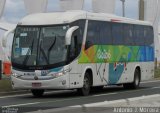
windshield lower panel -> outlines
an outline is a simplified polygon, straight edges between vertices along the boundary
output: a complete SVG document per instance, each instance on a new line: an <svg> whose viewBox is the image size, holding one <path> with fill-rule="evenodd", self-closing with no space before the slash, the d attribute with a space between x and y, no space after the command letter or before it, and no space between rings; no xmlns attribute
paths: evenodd
<svg viewBox="0 0 160 113"><path fill-rule="evenodd" d="M48 67L52 66L53 68L53 65L59 66L60 65L65 65L65 64L67 57L67 49L65 46L65 35L69 27L68 25L60 25L62 26L43 27L32 27L18 26L16 30L13 42L12 53L12 62L13 66L16 65L19 67L27 68L28 66L28 69L36 69L34 68L44 69L44 67L50 68Z"/></svg>

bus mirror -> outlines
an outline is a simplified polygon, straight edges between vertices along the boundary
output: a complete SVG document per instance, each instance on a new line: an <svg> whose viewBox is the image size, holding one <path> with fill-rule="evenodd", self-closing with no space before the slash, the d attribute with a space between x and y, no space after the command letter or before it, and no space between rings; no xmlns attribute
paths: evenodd
<svg viewBox="0 0 160 113"><path fill-rule="evenodd" d="M65 39L65 45L71 45L71 39L73 32L77 30L79 27L80 26L74 26L70 28L69 28L66 34Z"/></svg>

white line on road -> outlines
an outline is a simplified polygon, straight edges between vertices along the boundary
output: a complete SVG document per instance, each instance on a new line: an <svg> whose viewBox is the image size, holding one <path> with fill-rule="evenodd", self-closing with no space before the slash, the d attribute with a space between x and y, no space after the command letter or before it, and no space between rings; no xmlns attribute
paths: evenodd
<svg viewBox="0 0 160 113"><path fill-rule="evenodd" d="M104 94L94 95L87 97L78 97L67 99L58 100L48 101L43 102L45 101L41 102L39 102L27 103L14 105L2 106L3 107L18 107L30 105L41 104L45 104L49 103L58 102L68 101L71 100L69 101L73 100L77 100L82 99L95 97L100 96L104 96L117 94L128 93L139 91L151 89L160 88L160 87L151 87L153 88L142 89L134 90L130 91L132 90L129 91L117 92Z"/></svg>
<svg viewBox="0 0 160 113"><path fill-rule="evenodd" d="M150 89L156 89L160 88L160 86L158 87L153 87Z"/></svg>
<svg viewBox="0 0 160 113"><path fill-rule="evenodd" d="M104 96L117 94L119 92L115 92L113 93L101 94L97 95L93 95L93 97Z"/></svg>
<svg viewBox="0 0 160 113"><path fill-rule="evenodd" d="M2 108L13 107L18 107L22 106L31 105L40 104L42 102L36 102L32 103L27 103L14 105L4 106L2 106Z"/></svg>
<svg viewBox="0 0 160 113"><path fill-rule="evenodd" d="M0 97L0 99L7 98L19 97L28 96L32 96L32 94L31 93L27 93L27 94L14 95L4 96ZM58 91L51 91L45 92L45 94L54 93L62 93L63 92L64 93L69 91L70 90L62 90L64 91L60 90ZM71 92L72 91L70 91L70 92Z"/></svg>
<svg viewBox="0 0 160 113"><path fill-rule="evenodd" d="M145 81L140 83L151 83L160 82L160 80L153 80L151 81Z"/></svg>
<svg viewBox="0 0 160 113"><path fill-rule="evenodd" d="M26 96L30 96L32 94L20 94L22 95L17 95L5 96L0 97L0 99L7 98L17 97Z"/></svg>
<svg viewBox="0 0 160 113"><path fill-rule="evenodd" d="M5 94L9 93L7 94L12 93L19 93L28 92L30 90L21 90L17 91L12 91L6 92L8 91L4 92L0 92L0 94Z"/></svg>

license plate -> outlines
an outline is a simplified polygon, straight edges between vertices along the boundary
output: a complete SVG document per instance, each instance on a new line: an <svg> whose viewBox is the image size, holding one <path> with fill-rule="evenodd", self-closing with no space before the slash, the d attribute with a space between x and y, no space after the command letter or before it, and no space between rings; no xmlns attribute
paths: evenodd
<svg viewBox="0 0 160 113"><path fill-rule="evenodd" d="M32 83L32 87L37 87L35 88L40 87L41 87L41 83Z"/></svg>

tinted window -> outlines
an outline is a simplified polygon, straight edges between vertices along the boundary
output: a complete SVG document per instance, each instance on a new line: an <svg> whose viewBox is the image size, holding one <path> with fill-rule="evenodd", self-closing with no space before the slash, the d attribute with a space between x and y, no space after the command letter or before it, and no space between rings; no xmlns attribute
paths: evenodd
<svg viewBox="0 0 160 113"><path fill-rule="evenodd" d="M85 49L87 49L92 46L94 45L98 45L100 42L100 37L99 39L100 35L99 32L100 34L100 29L99 22L97 21L89 21L88 25L88 29L86 41L86 45Z"/></svg>
<svg viewBox="0 0 160 113"><path fill-rule="evenodd" d="M153 28L149 26L137 25L133 24L113 23L102 21L89 21L88 25L88 29L86 43L86 49L87 49L93 45L123 45L138 46L149 45L153 44Z"/></svg>
<svg viewBox="0 0 160 113"><path fill-rule="evenodd" d="M134 41L136 45L145 45L144 32L144 27L140 25L134 25Z"/></svg>
<svg viewBox="0 0 160 113"><path fill-rule="evenodd" d="M112 26L112 34L113 40L113 44L117 45L124 44L123 31L123 24L119 23L113 23Z"/></svg>
<svg viewBox="0 0 160 113"><path fill-rule="evenodd" d="M134 41L133 32L133 25L128 24L124 24L124 40L126 41L124 41L126 45L134 45Z"/></svg>
<svg viewBox="0 0 160 113"><path fill-rule="evenodd" d="M93 45L101 45L112 44L111 28L111 23L103 21L91 21L93 20L89 21L88 25L88 29L86 43L86 49L87 49Z"/></svg>
<svg viewBox="0 0 160 113"><path fill-rule="evenodd" d="M149 26L145 26L144 29L144 35L145 41L145 45L150 45L154 43L154 37L153 32L153 28Z"/></svg>
<svg viewBox="0 0 160 113"><path fill-rule="evenodd" d="M101 22L100 27L100 42L101 40L100 44L104 45L109 44L111 45L112 44L112 40L111 29L111 23L107 22Z"/></svg>

